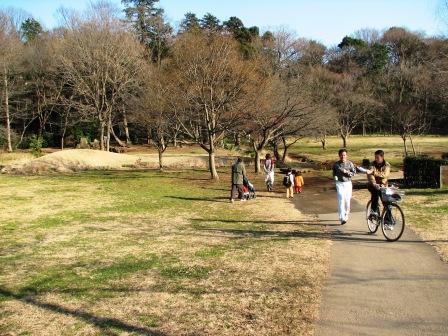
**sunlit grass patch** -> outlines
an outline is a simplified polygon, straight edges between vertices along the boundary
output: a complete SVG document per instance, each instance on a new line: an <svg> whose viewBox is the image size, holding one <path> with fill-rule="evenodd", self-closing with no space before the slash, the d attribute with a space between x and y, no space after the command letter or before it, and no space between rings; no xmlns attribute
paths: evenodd
<svg viewBox="0 0 448 336"><path fill-rule="evenodd" d="M2 243L0 247L0 333L47 334L85 335L129 332L128 326L176 334L188 329L193 334L247 335L256 332L260 334L280 334L286 324L296 334L310 334L317 311L320 286L327 270L329 238L318 225L294 225L294 220L303 218L289 201L273 194L269 197L260 197L250 202L229 204L228 173L221 170L222 182L211 183L206 172L194 171L181 173L135 172L93 172L35 177L5 176L1 179L3 216L0 225ZM34 306L37 301L50 304L45 308ZM263 185L262 178L254 177L254 183ZM266 209L273 209L267 217Z"/></svg>

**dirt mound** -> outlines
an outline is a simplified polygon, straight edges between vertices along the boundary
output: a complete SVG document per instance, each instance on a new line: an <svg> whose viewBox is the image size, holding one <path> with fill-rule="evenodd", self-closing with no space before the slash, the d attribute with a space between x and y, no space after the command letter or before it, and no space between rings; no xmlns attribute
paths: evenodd
<svg viewBox="0 0 448 336"><path fill-rule="evenodd" d="M1 172L16 174L37 174L51 172L73 172L87 170L107 170L130 169L143 168L154 169L159 168L158 156L151 154L130 155L87 149L70 149L51 153L36 159L21 160L10 163L3 168ZM166 155L163 160L165 168L172 169L199 169L208 167L208 155ZM216 167L230 166L234 161L235 157L216 157Z"/></svg>
<svg viewBox="0 0 448 336"><path fill-rule="evenodd" d="M134 156L87 149L75 149L71 150L65 150L56 152L25 162L19 162L13 163L5 167L3 171L12 173L35 174L46 172L71 172L84 170L117 169L121 169L126 166L135 165L138 159Z"/></svg>

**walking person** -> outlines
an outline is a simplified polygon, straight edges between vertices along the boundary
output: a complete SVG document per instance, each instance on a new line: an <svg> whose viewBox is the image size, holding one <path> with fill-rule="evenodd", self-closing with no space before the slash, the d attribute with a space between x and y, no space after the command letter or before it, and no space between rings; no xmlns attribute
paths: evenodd
<svg viewBox="0 0 448 336"><path fill-rule="evenodd" d="M274 177L275 163L270 154L268 152L265 157L265 161L263 167L265 174L266 174L265 181L267 188L267 189L270 193L273 189L274 181Z"/></svg>
<svg viewBox="0 0 448 336"><path fill-rule="evenodd" d="M283 179L283 185L285 186L286 190L286 197L289 198L293 198L294 196L294 176L290 168L289 167Z"/></svg>
<svg viewBox="0 0 448 336"><path fill-rule="evenodd" d="M231 190L230 201L233 203L236 196L235 194L238 193L238 197L241 201L245 201L244 196L243 198L244 180L246 177L246 171L245 166L241 157L238 157L237 162L232 165L232 177L231 175L232 185Z"/></svg>
<svg viewBox="0 0 448 336"><path fill-rule="evenodd" d="M339 157L339 161L335 162L333 166L333 177L335 181L336 185L337 196L338 202L338 211L339 219L342 225L346 224L348 220L350 212L350 206L352 194L352 183L351 179L356 173L356 169L353 163L347 159L347 149L340 149L338 153Z"/></svg>
<svg viewBox="0 0 448 336"><path fill-rule="evenodd" d="M294 185L295 193L298 194L302 193L304 184L304 180L301 172L299 171L295 173L294 181Z"/></svg>

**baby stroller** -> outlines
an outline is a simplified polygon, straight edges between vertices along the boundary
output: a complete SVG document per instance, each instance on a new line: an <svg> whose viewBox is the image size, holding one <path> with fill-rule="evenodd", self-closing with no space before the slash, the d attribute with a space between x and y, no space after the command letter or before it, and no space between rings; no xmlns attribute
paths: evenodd
<svg viewBox="0 0 448 336"><path fill-rule="evenodd" d="M256 191L254 185L245 177L244 176L243 185L243 198L248 200L256 198Z"/></svg>

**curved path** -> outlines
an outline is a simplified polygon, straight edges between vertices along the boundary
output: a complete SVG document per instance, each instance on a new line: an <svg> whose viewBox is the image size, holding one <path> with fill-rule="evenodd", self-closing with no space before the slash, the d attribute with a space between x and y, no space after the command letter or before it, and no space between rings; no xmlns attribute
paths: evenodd
<svg viewBox="0 0 448 336"><path fill-rule="evenodd" d="M380 231L375 235L368 235L363 213L364 207L355 201L352 206L353 213L349 222L343 226L339 225L335 212L336 206L336 197L332 181L322 177L308 178L305 193L293 199L297 207L301 212L317 214L331 235L333 243L331 248L330 275L324 287L320 315L315 334L319 335L448 335L448 264L441 261L433 248L419 238L407 227L400 241L393 243L386 242Z"/></svg>

